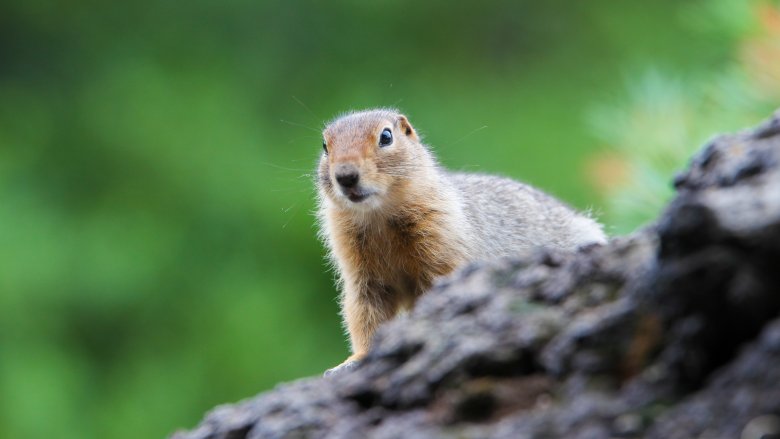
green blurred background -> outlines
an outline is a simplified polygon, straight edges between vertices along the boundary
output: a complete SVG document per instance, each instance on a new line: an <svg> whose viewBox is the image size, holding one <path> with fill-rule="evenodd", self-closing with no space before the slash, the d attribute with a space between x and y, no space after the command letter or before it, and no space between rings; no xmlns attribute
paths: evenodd
<svg viewBox="0 0 780 439"><path fill-rule="evenodd" d="M312 171L320 152L322 122L348 109L393 105L404 111L447 167L505 174L533 183L581 208L592 208L613 234L628 232L654 216L670 194L669 181L691 152L712 134L756 124L780 104L780 16L776 2L729 0L697 1L664 0L526 1L212 1L58 2L43 0L4 0L0 8L0 437L117 438L160 437L196 423L213 405L245 398L281 382L320 373L348 355L339 321L335 289L316 235Z"/></svg>

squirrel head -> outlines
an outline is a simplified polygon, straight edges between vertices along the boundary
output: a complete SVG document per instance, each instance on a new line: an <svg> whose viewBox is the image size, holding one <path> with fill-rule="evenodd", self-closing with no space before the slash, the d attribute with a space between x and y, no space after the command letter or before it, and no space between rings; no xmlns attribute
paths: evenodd
<svg viewBox="0 0 780 439"><path fill-rule="evenodd" d="M433 160L428 151L420 142L418 135L406 117L393 109L378 109L350 113L342 116L327 125L323 132L323 150L318 169L318 185L322 194L335 203L345 208L363 211L380 208L398 197L403 186L412 184L424 169L433 166Z"/></svg>

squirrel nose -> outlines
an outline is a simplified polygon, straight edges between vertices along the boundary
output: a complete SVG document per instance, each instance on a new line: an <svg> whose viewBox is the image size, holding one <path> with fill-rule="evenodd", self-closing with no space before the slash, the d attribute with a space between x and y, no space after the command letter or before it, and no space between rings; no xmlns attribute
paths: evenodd
<svg viewBox="0 0 780 439"><path fill-rule="evenodd" d="M337 181L342 187L347 188L351 188L357 185L359 178L359 174L356 168L351 166L347 167L345 166L337 170L335 177Z"/></svg>

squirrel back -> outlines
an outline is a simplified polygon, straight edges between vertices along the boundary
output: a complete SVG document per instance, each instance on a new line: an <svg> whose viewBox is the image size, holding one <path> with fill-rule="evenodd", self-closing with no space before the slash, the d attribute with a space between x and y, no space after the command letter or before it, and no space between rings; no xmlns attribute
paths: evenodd
<svg viewBox="0 0 780 439"><path fill-rule="evenodd" d="M446 173L451 184L455 186L470 224L470 241L471 254L478 259L487 259L504 256L512 256L531 249L544 247L562 250L573 250L588 244L606 242L606 237L600 225L589 217L577 212L551 196L533 187L507 178L490 175L459 173Z"/></svg>

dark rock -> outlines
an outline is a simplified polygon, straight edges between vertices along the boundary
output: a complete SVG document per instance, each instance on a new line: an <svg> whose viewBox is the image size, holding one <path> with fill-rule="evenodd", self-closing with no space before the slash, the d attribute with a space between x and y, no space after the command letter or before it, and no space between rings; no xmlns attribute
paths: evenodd
<svg viewBox="0 0 780 439"><path fill-rule="evenodd" d="M630 236L572 254L542 252L527 259L473 265L438 283L408 315L394 320L380 328L368 357L350 370L288 384L243 402L214 409L194 431L175 433L176 439L257 438L573 438L768 438L780 435L780 121L778 116L755 130L719 137L708 144L674 182L679 192L655 224Z"/></svg>

